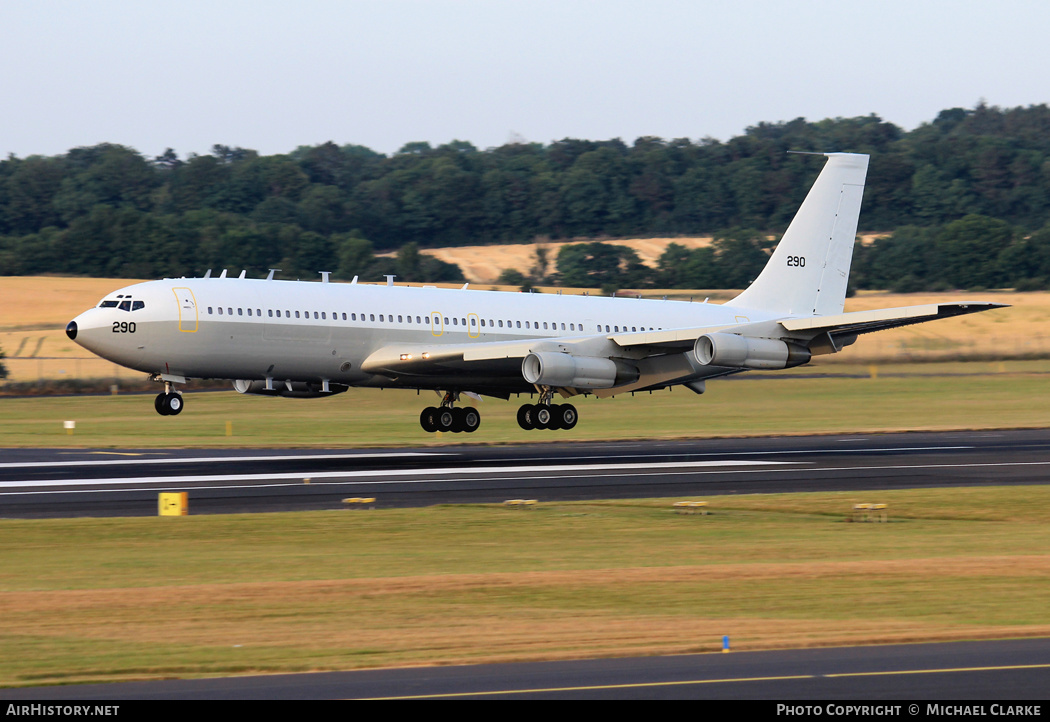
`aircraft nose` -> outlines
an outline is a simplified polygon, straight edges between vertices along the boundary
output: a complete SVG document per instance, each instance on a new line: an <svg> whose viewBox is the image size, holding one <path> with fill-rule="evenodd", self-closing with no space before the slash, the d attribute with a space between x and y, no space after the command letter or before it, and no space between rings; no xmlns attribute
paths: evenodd
<svg viewBox="0 0 1050 722"><path fill-rule="evenodd" d="M65 330L67 335L71 340L75 340L77 336L78 328L76 321L75 320L68 323Z"/></svg>

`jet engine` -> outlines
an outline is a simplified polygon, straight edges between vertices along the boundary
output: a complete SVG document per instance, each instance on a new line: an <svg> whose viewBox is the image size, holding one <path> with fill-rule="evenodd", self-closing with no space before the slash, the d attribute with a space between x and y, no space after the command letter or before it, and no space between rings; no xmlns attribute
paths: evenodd
<svg viewBox="0 0 1050 722"><path fill-rule="evenodd" d="M634 382L638 379L639 373L637 368L623 361L600 357L574 356L566 353L554 352L535 352L527 355L522 362L522 375L528 383L555 387L581 388L585 389L608 388Z"/></svg>
<svg viewBox="0 0 1050 722"><path fill-rule="evenodd" d="M329 396L347 391L349 387L341 384L329 384L329 390L325 391L322 383L312 382L275 381L270 389L266 389L266 382L261 380L247 380L239 379L233 381L233 387L238 393L302 398L315 398Z"/></svg>
<svg viewBox="0 0 1050 722"><path fill-rule="evenodd" d="M696 341L694 347L695 358L700 364L731 368L756 369L783 369L798 366L809 362L812 354L807 348L777 339L755 338L726 333L711 333L700 336Z"/></svg>

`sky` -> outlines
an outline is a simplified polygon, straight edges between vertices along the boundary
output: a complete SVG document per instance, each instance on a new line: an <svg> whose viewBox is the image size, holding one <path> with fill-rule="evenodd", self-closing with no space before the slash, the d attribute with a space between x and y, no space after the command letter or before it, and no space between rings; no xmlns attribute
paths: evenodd
<svg viewBox="0 0 1050 722"><path fill-rule="evenodd" d="M253 149L266 156L326 142L362 145L390 155L409 142L466 140L483 149L514 141L549 143L564 138L633 140L642 136L726 140L759 123L875 115L909 130L934 119L942 109L986 104L1005 108L1050 103L1050 4L1044 0L794 0L675 0L281 0L0 0L0 156L59 155L72 148L105 142L126 145L151 158L171 147L180 156L209 153L214 143Z"/></svg>

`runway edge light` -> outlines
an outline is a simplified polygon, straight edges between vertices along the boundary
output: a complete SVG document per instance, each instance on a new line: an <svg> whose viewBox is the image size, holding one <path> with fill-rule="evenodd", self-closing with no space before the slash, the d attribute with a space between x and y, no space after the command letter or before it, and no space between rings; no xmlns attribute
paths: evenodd
<svg viewBox="0 0 1050 722"><path fill-rule="evenodd" d="M160 493L158 497L158 516L183 516L188 515L188 492L169 492L165 493Z"/></svg>

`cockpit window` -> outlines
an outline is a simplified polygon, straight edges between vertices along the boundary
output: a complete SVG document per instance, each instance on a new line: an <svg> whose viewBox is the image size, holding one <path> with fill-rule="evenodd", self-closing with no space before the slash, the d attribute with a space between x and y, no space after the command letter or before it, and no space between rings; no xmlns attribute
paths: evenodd
<svg viewBox="0 0 1050 722"><path fill-rule="evenodd" d="M105 300L100 303L99 308L117 308L120 310L129 312L139 310L145 308L145 301L133 300L129 299L122 300Z"/></svg>

